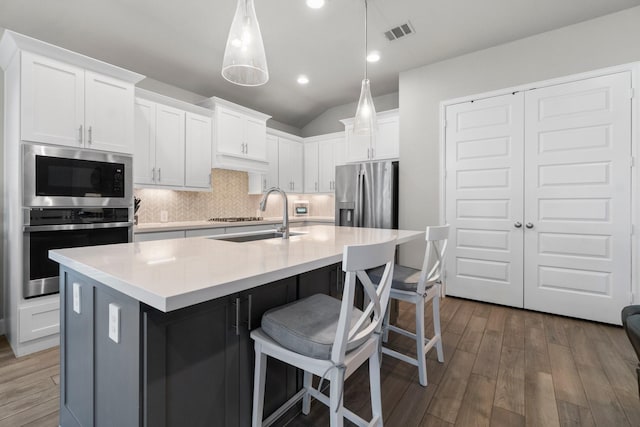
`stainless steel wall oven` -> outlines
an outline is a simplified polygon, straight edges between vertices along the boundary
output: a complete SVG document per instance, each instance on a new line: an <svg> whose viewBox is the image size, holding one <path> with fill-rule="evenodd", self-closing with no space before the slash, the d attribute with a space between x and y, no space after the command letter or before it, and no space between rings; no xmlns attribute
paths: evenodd
<svg viewBox="0 0 640 427"><path fill-rule="evenodd" d="M30 298L57 293L59 289L59 265L48 258L48 251L54 249L132 242L133 224L131 220L133 200L132 189L132 160L130 156L96 152L69 148L24 144L23 149L23 264L24 268L23 297Z"/></svg>

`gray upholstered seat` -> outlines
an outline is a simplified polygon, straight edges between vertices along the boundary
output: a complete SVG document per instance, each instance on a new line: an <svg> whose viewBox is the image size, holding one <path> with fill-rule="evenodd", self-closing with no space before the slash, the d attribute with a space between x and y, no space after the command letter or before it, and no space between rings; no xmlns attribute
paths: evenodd
<svg viewBox="0 0 640 427"><path fill-rule="evenodd" d="M416 291L421 272L421 270L416 269L396 264L394 266L392 285L392 289L407 291ZM379 281L384 271L384 266L367 271L373 281ZM433 283L426 285L425 290L426 290L433 286Z"/></svg>
<svg viewBox="0 0 640 427"><path fill-rule="evenodd" d="M341 300L322 294L317 294L271 310L264 314L261 325L264 332L285 348L300 354L319 359L329 359L334 341L341 309ZM354 326L363 313L354 306L350 328ZM348 345L347 352L356 348L363 342L355 342ZM366 321L363 328L369 325Z"/></svg>

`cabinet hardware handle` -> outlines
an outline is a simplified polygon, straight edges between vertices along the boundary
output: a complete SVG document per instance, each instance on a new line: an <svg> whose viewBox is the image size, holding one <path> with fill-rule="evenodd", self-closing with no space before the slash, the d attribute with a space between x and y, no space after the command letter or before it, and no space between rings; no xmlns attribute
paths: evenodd
<svg viewBox="0 0 640 427"><path fill-rule="evenodd" d="M248 143L245 143L245 154L248 154Z"/></svg>
<svg viewBox="0 0 640 427"><path fill-rule="evenodd" d="M248 297L248 309L247 324L247 328L250 332L252 328L252 294L249 294Z"/></svg>
<svg viewBox="0 0 640 427"><path fill-rule="evenodd" d="M517 220L514 224L515 229L516 228L520 228L522 227L522 223L518 221Z"/></svg>
<svg viewBox="0 0 640 427"><path fill-rule="evenodd" d="M83 141L83 134L84 136L83 129L83 125L80 125L79 128L79 144L82 145Z"/></svg>
<svg viewBox="0 0 640 427"><path fill-rule="evenodd" d="M530 229L534 228L534 224L530 222L529 222L524 226L529 229Z"/></svg>
<svg viewBox="0 0 640 427"><path fill-rule="evenodd" d="M91 144L92 144L92 126L89 126L88 129L88 143Z"/></svg>
<svg viewBox="0 0 640 427"><path fill-rule="evenodd" d="M374 159L375 157L375 150L372 146L371 151L371 159Z"/></svg>
<svg viewBox="0 0 640 427"><path fill-rule="evenodd" d="M319 183L315 182L315 191L318 191L318 184Z"/></svg>
<svg viewBox="0 0 640 427"><path fill-rule="evenodd" d="M263 190L266 190L267 186L267 181L266 179L267 178L263 179Z"/></svg>
<svg viewBox="0 0 640 427"><path fill-rule="evenodd" d="M156 167L152 168L152 180L154 183L156 179L155 176L155 168Z"/></svg>
<svg viewBox="0 0 640 427"><path fill-rule="evenodd" d="M161 181L161 168L158 168L158 181Z"/></svg>
<svg viewBox="0 0 640 427"><path fill-rule="evenodd" d="M240 335L239 322L240 324L240 298L236 298L234 303L235 307L235 325L232 326L234 326L236 335Z"/></svg>

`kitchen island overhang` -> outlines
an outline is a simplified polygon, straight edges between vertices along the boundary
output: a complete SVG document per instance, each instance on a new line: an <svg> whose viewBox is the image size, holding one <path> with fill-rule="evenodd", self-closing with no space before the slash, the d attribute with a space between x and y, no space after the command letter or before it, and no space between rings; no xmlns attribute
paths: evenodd
<svg viewBox="0 0 640 427"><path fill-rule="evenodd" d="M340 298L342 274L340 266L344 245L374 243L395 238L398 243L424 237L424 232L324 226L295 228L306 233L286 240L272 239L240 243L198 238L158 241L50 251L51 258L60 263L61 315L61 375L60 426L120 425L127 426L251 426L254 354L250 331L258 327L264 311L319 292ZM293 367L271 360L267 366L267 394L264 407L266 416L293 397L302 386L302 374ZM300 411L293 407L283 423Z"/></svg>
<svg viewBox="0 0 640 427"><path fill-rule="evenodd" d="M239 243L200 237L90 247L50 250L50 258L62 265L143 303L164 312L168 312L242 291L329 265L341 262L344 245L374 243L396 238L398 245L425 235L419 231L344 227L316 225L296 228L302 234L286 239L272 239Z"/></svg>

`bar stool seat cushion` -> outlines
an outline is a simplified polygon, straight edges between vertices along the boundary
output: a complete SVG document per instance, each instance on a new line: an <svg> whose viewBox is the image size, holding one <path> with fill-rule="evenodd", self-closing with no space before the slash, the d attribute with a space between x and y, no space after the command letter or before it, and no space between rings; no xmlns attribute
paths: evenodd
<svg viewBox="0 0 640 427"><path fill-rule="evenodd" d="M261 324L263 331L282 346L297 353L314 358L326 360L330 358L341 310L341 301L328 295L316 294L309 297L269 310L263 315ZM357 308L353 308L350 327L354 326L362 314ZM360 346L365 340L352 342L346 350L350 351ZM366 322L361 328L366 328L370 322Z"/></svg>
<svg viewBox="0 0 640 427"><path fill-rule="evenodd" d="M392 289L417 292L417 287L421 272L421 270L396 264L394 266L392 285ZM384 271L384 266L367 271L372 280L376 281L380 280ZM433 283L426 285L425 291L433 286Z"/></svg>

